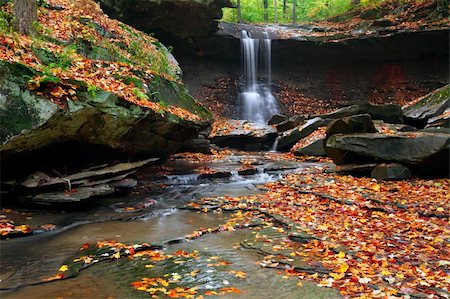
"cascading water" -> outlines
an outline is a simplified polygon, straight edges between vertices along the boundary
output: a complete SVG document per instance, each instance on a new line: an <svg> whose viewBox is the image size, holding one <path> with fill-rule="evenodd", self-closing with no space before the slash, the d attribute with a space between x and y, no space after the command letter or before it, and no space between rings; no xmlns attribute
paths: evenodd
<svg viewBox="0 0 450 299"><path fill-rule="evenodd" d="M268 34L264 33L263 40L251 38L250 34L244 30L241 37L242 53L245 78L245 90L240 94L241 108L241 115L243 119L262 123L266 123L273 115L279 113L279 108L276 100L271 91L271 41ZM263 83L258 81L258 62L260 55L267 82Z"/></svg>

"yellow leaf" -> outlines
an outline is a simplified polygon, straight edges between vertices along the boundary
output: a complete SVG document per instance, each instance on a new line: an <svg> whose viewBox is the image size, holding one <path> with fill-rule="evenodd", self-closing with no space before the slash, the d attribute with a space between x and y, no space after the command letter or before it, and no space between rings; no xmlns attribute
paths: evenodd
<svg viewBox="0 0 450 299"><path fill-rule="evenodd" d="M346 275L343 273L331 273L329 274L333 279L338 280L344 277Z"/></svg>
<svg viewBox="0 0 450 299"><path fill-rule="evenodd" d="M194 277L201 271L197 269L195 270L194 270L190 272L190 276Z"/></svg>
<svg viewBox="0 0 450 299"><path fill-rule="evenodd" d="M383 276L387 276L391 274L392 273L388 270L387 269L383 269L381 272L381 273Z"/></svg>
<svg viewBox="0 0 450 299"><path fill-rule="evenodd" d="M344 258L346 254L344 253L346 252L339 252L338 257L339 258Z"/></svg>
<svg viewBox="0 0 450 299"><path fill-rule="evenodd" d="M236 271L236 272L235 276L239 278L244 279L246 278L246 273L242 271Z"/></svg>
<svg viewBox="0 0 450 299"><path fill-rule="evenodd" d="M440 207L439 207L435 210L438 212L444 212L444 208Z"/></svg>
<svg viewBox="0 0 450 299"><path fill-rule="evenodd" d="M68 270L68 266L66 265L62 265L59 269L59 271L64 272Z"/></svg>
<svg viewBox="0 0 450 299"><path fill-rule="evenodd" d="M372 190L379 192L381 187L379 184L377 184L371 188L374 189Z"/></svg>
<svg viewBox="0 0 450 299"><path fill-rule="evenodd" d="M120 257L120 252L116 252L115 254L110 257L113 258L119 259Z"/></svg>
<svg viewBox="0 0 450 299"><path fill-rule="evenodd" d="M144 266L146 267L144 268L152 268L156 266L149 264L148 264Z"/></svg>
<svg viewBox="0 0 450 299"><path fill-rule="evenodd" d="M297 286L301 287L303 285L301 281L297 283Z"/></svg>
<svg viewBox="0 0 450 299"><path fill-rule="evenodd" d="M349 266L345 263L343 263L342 265L341 263L339 270L338 268L338 272L343 273L344 273L348 270Z"/></svg>

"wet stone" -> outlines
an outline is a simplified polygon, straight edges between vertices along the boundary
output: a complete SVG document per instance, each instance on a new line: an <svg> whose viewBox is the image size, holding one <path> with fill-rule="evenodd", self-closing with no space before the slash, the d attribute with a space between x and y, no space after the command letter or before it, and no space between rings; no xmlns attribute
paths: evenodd
<svg viewBox="0 0 450 299"><path fill-rule="evenodd" d="M391 164L380 164L375 167L372 171L371 173L371 177L376 179L379 180L398 180L407 179L411 178L411 173L409 169L402 165L394 163L389 163Z"/></svg>

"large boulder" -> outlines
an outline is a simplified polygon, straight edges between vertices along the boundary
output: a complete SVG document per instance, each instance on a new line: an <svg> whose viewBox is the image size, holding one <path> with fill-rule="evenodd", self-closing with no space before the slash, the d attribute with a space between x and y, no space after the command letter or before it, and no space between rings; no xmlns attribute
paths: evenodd
<svg viewBox="0 0 450 299"><path fill-rule="evenodd" d="M326 147L333 149L330 156L337 165L367 162L383 161L400 163L414 168L418 171L431 171L435 173L448 173L450 141L450 134L428 133L420 132L399 133L392 135L376 133L358 134L343 135L341 134L333 135L326 141Z"/></svg>
<svg viewBox="0 0 450 299"><path fill-rule="evenodd" d="M98 145L128 153L156 155L166 155L174 152L186 142L197 134L199 130L207 126L208 122L199 118L198 121L182 119L174 115L164 115L148 108L126 102L114 94L104 91L97 91L93 94L82 90L77 91L77 100L68 100L65 106L58 105L44 96L26 89L27 78L35 75L34 71L22 65L0 61L0 111L1 127L0 136L2 160L21 153L35 151L55 144L79 142ZM194 101L188 95L182 85L172 85L171 94L177 96L179 101ZM202 108L198 107L198 113L202 114Z"/></svg>
<svg viewBox="0 0 450 299"><path fill-rule="evenodd" d="M375 105L364 101L362 101L348 107L344 107L324 115L319 115L320 117L325 118L329 118L336 119L361 114L366 114L370 115L372 119L377 120L381 120L388 123L399 124L403 123L404 119L402 110L400 106L393 104L379 105Z"/></svg>
<svg viewBox="0 0 450 299"><path fill-rule="evenodd" d="M273 146L278 132L273 127L264 124L251 122L246 120L223 120L221 121L216 121L213 126L213 130L209 136L210 142L221 147L227 147L248 150L254 150L269 149Z"/></svg>
<svg viewBox="0 0 450 299"><path fill-rule="evenodd" d="M81 155L93 160L96 155L103 159L113 152L130 159L129 155L164 156L171 154L212 123L212 114L193 99L180 79L181 71L175 59L158 40L116 20L109 19L94 1L72 1L52 10L52 18L41 19L42 32L51 32L52 38L46 39L45 43L36 43L31 39L23 39L20 45L14 42L16 35L8 30L4 32L4 39L9 42L3 46L0 52L0 149L2 168L6 173L26 167L37 167L37 163L52 168L43 159L55 165L59 158L59 170L67 166L80 166L79 162L88 163ZM68 15L73 16L72 21L61 26L52 21L64 18ZM48 14L48 7L38 6L39 14Z"/></svg>
<svg viewBox="0 0 450 299"><path fill-rule="evenodd" d="M368 102L362 102L358 103L359 109L359 113L364 114L368 114L375 120L381 120L385 122L395 124L399 124L404 123L404 118L403 114L402 109L399 105L391 104L379 105L375 105Z"/></svg>
<svg viewBox="0 0 450 299"><path fill-rule="evenodd" d="M326 133L327 137L336 134L343 134L366 133L376 133L377 131L372 120L371 116L367 114L362 114L360 115L356 115L342 118L332 121L327 127Z"/></svg>
<svg viewBox="0 0 450 299"><path fill-rule="evenodd" d="M342 155L341 150L333 148L331 148L326 145L327 141L332 135L339 134L371 133L375 133L378 132L373 123L371 116L367 114L358 115L350 116L338 119L333 121L327 126L325 139L323 141L326 154L330 157L335 157L335 159ZM335 163L338 164L344 163L336 160Z"/></svg>
<svg viewBox="0 0 450 299"><path fill-rule="evenodd" d="M196 136L198 132L210 125L208 118L193 120L184 119L169 113L162 114L152 109L127 102L111 92L97 90L94 95L82 90L76 91L77 100L68 100L65 107L60 106L47 98L25 88L27 82L24 76L33 76L33 71L22 65L0 62L0 156L5 179L24 175L29 171L52 168L58 169L62 164L75 170L77 166L91 161L112 159L127 154L134 154L156 156L166 156L177 151L185 143ZM174 85L171 91L181 101L194 103L182 85ZM198 113L205 116L206 111L199 107Z"/></svg>
<svg viewBox="0 0 450 299"><path fill-rule="evenodd" d="M444 113L450 108L450 84L443 87L434 91L419 99L408 104L403 107L403 112L406 118L407 122L420 127L424 127L429 121L433 123ZM447 117L448 120L448 114Z"/></svg>
<svg viewBox="0 0 450 299"><path fill-rule="evenodd" d="M147 32L156 33L159 38L166 42L177 40L182 40L185 42L193 42L197 39L214 34L218 29L218 22L222 17L222 8L234 6L229 0L135 0L130 1L118 0L100 0L101 7L110 17L118 19L140 30Z"/></svg>

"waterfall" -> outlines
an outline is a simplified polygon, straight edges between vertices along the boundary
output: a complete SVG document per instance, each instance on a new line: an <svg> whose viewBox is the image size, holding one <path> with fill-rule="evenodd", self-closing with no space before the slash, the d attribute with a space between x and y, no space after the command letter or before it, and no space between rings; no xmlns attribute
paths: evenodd
<svg viewBox="0 0 450 299"><path fill-rule="evenodd" d="M278 103L272 93L271 88L271 42L268 33L264 32L262 40L252 37L247 31L243 30L241 37L242 52L245 81L245 90L240 94L241 108L241 118L248 120L263 123L265 123L275 114L279 113ZM258 60L261 59L263 71L266 81L262 82L258 81Z"/></svg>

